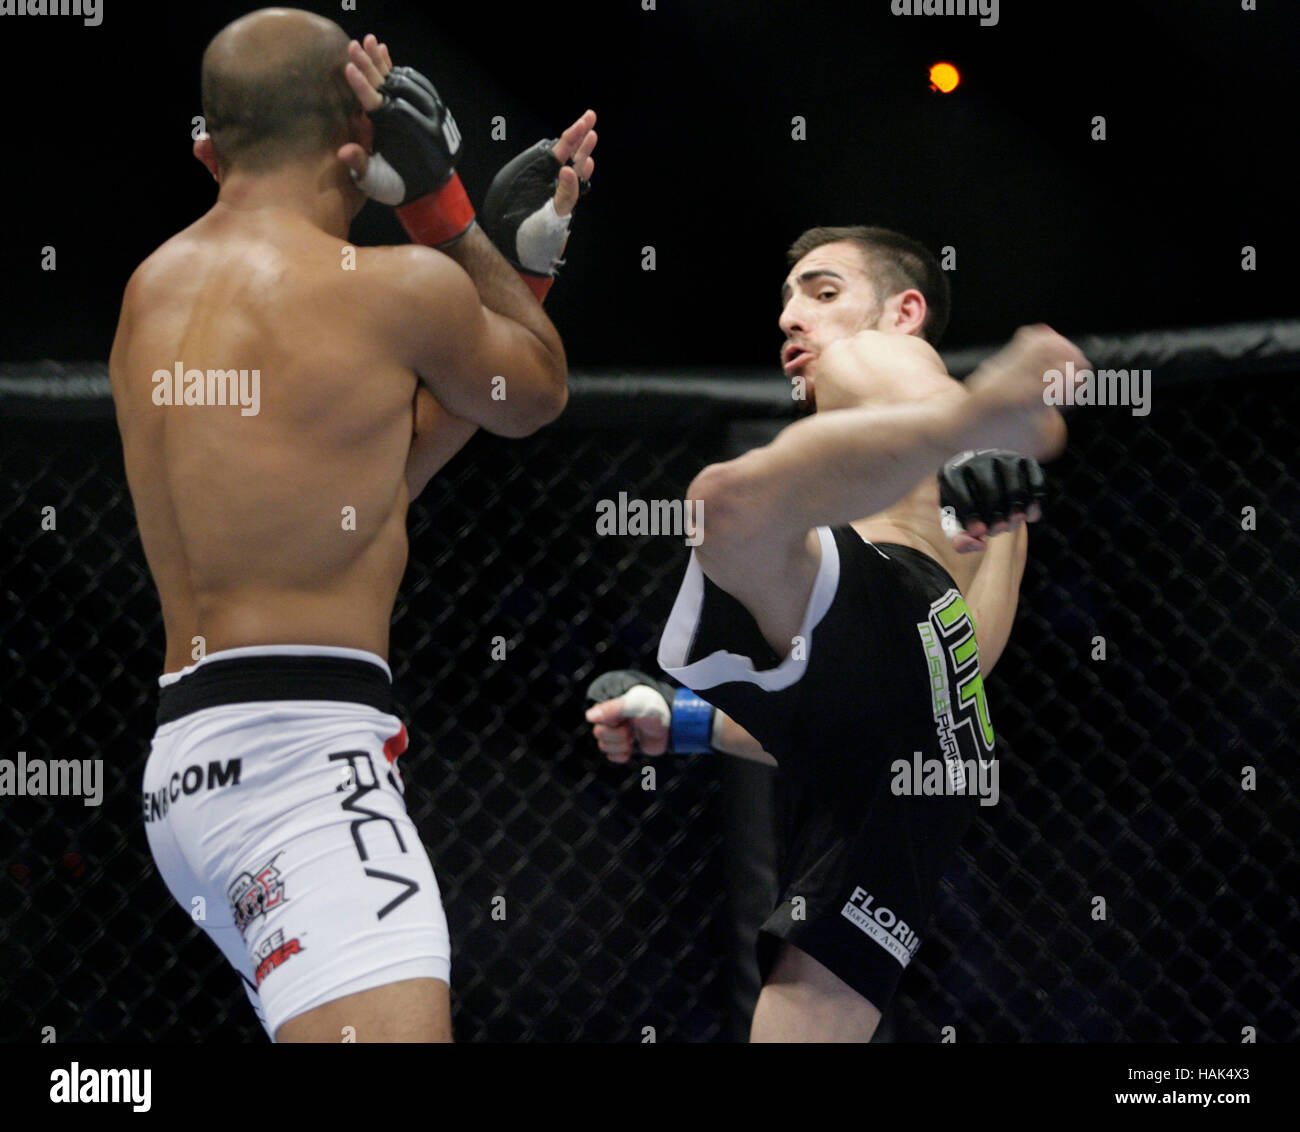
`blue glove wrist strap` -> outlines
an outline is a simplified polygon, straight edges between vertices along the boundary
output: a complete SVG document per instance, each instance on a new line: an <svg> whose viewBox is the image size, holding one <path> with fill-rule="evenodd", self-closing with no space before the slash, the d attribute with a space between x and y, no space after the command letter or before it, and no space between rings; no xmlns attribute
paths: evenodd
<svg viewBox="0 0 1300 1132"><path fill-rule="evenodd" d="M712 750L711 737L714 712L714 707L685 687L677 689L672 707L670 738L672 752L681 754L704 753Z"/></svg>

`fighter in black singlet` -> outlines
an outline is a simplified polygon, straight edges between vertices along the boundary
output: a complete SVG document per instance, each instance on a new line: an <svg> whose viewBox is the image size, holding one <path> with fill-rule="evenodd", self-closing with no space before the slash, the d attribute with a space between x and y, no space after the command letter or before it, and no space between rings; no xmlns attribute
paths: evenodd
<svg viewBox="0 0 1300 1132"><path fill-rule="evenodd" d="M850 525L817 530L824 550L802 631L803 644L782 661L764 639L748 611L692 563L663 636L659 660L665 671L743 725L777 761L779 901L759 936L760 972L766 979L780 938L794 943L883 1011L920 942L942 874L980 802L979 782L987 782L994 741L970 613L952 578L935 560L908 546L868 543ZM903 766L915 766L941 769L948 792L895 794Z"/></svg>
<svg viewBox="0 0 1300 1132"><path fill-rule="evenodd" d="M882 228L811 229L792 245L782 296L783 369L817 411L782 430L771 443L702 469L685 496L698 520L690 561L660 647L659 665L686 687L677 691L639 673L608 673L593 683L587 716L602 751L615 763L641 752L720 750L775 764L781 829L780 899L758 938L764 977L750 1032L754 1041L869 1041L925 929L943 870L979 804L997 793L993 730L982 684L1011 632L1028 544L1024 523L1039 516L1016 470L1029 458L1052 458L1065 446L1064 420L1044 399L1045 382L1088 368L1079 349L1045 326L1025 328L962 384L949 375L935 347L947 318L947 282L932 253L907 237ZM952 529L940 523L939 468L959 486L971 471L968 459L991 460L993 490Z"/></svg>

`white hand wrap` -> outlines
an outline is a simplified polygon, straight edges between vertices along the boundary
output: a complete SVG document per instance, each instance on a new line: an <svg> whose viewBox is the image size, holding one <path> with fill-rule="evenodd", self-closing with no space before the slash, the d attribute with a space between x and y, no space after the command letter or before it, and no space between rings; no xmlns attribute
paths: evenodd
<svg viewBox="0 0 1300 1132"><path fill-rule="evenodd" d="M349 170L353 180L367 195L385 205L394 206L400 205L405 196L406 189L404 179L382 155L375 153L370 156L366 176L360 179L353 170Z"/></svg>
<svg viewBox="0 0 1300 1132"><path fill-rule="evenodd" d="M518 262L528 271L542 275L550 275L558 263L567 239L571 216L560 217L556 212L553 197L541 208L526 218L520 225L516 235L516 250Z"/></svg>
<svg viewBox="0 0 1300 1132"><path fill-rule="evenodd" d="M654 718L666 727L670 726L672 715L671 707L660 692L644 683L631 686L622 698L622 711L624 716L630 718Z"/></svg>

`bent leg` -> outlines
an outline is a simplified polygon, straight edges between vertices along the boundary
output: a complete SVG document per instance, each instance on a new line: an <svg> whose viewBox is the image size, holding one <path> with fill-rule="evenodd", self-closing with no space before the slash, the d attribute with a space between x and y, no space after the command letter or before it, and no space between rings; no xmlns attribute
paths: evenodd
<svg viewBox="0 0 1300 1132"><path fill-rule="evenodd" d="M418 978L399 981L345 996L299 1014L281 1025L274 1036L277 1043L337 1043L347 1040L359 1043L408 1042L452 1042L449 985L440 979Z"/></svg>
<svg viewBox="0 0 1300 1132"><path fill-rule="evenodd" d="M784 942L760 995L751 1027L751 1042L869 1042L881 1020L881 1013L872 1003L851 988L823 965L795 946Z"/></svg>

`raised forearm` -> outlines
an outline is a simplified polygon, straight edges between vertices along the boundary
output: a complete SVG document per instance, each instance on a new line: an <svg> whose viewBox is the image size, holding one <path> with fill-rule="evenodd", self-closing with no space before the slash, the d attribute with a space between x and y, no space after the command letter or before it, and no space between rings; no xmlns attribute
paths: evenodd
<svg viewBox="0 0 1300 1132"><path fill-rule="evenodd" d="M529 288L509 262L499 253L480 227L474 225L463 238L444 250L467 272L477 289L484 307L516 323L534 335L546 351L562 362L565 356L560 336Z"/></svg>
<svg viewBox="0 0 1300 1132"><path fill-rule="evenodd" d="M1014 624L1020 588L1027 558L1028 528L1023 523L1016 531L990 537L978 570L964 595L975 621L981 672L987 678L1004 650Z"/></svg>

